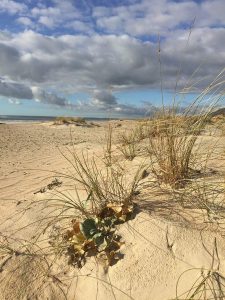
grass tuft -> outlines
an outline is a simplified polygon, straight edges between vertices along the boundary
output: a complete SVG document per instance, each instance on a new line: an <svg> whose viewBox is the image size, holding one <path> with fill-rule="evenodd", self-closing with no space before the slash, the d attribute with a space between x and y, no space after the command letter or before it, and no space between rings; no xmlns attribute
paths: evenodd
<svg viewBox="0 0 225 300"><path fill-rule="evenodd" d="M58 117L54 120L53 125L61 125L78 124L84 125L86 124L86 120L84 118L80 117Z"/></svg>

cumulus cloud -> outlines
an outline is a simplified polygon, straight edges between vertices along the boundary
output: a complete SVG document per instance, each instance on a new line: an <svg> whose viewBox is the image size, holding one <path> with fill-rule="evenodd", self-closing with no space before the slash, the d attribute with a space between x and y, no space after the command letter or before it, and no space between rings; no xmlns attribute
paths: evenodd
<svg viewBox="0 0 225 300"><path fill-rule="evenodd" d="M31 90L33 95L32 99L33 98L38 102L44 103L47 104L54 105L62 107L65 106L69 106L70 104L66 99L57 95L53 93L47 92L43 90L38 87L32 87Z"/></svg>
<svg viewBox="0 0 225 300"><path fill-rule="evenodd" d="M95 90L94 93L92 100L93 105L97 105L97 106L105 108L109 108L116 105L117 103L116 97L112 94L112 92L105 90Z"/></svg>
<svg viewBox="0 0 225 300"><path fill-rule="evenodd" d="M27 27L33 27L33 23L30 18L26 17L19 17L17 20L17 22Z"/></svg>
<svg viewBox="0 0 225 300"><path fill-rule="evenodd" d="M86 91L97 89L103 90L108 88L119 89L138 87L160 88L160 77L158 57L158 46L152 42L144 42L126 35L94 35L90 37L81 35L63 35L56 37L49 37L29 30L12 36L6 39L0 37L0 76L7 76L12 80L26 82L31 86L41 85L71 92ZM188 47L187 44L187 32L183 30L178 30L171 39L163 40L161 46L161 54L163 73L163 82L164 88L173 89L176 81L177 72L181 64L181 74L180 85L185 84L196 69L200 67L194 78L196 82L204 77L210 81L221 68L221 62L225 61L225 47L224 42L225 28L200 28L193 31Z"/></svg>
<svg viewBox="0 0 225 300"><path fill-rule="evenodd" d="M90 34L94 32L90 23L91 22L84 22L77 20L75 21L70 21L65 25L67 29L72 29L76 32L85 32L86 34Z"/></svg>
<svg viewBox="0 0 225 300"><path fill-rule="evenodd" d="M0 95L8 99L9 103L17 105L21 104L21 101L18 99L34 100L43 104L47 104L53 106L64 108L68 108L73 110L85 112L96 112L96 113L100 111L114 114L125 115L147 115L155 110L155 107L148 103L143 103L142 107L133 105L123 104L119 103L119 102L113 94L112 91L106 90L94 90L93 94L90 96L90 100L86 102L79 101L76 103L71 103L64 97L60 96L53 92L46 91L41 88L36 86L30 87L24 84L20 84L15 82L8 82L3 79L0 79Z"/></svg>
<svg viewBox="0 0 225 300"><path fill-rule="evenodd" d="M73 20L75 19L79 19L82 17L80 13L76 8L71 1L65 0L67 1L62 1L54 0L52 6L43 4L36 6L31 9L30 13L32 17L36 19L37 23L51 29L55 28L59 26L63 27L65 26L66 27L68 22Z"/></svg>
<svg viewBox="0 0 225 300"><path fill-rule="evenodd" d="M125 104L118 104L113 108L113 112L121 115L134 116L149 116L151 115L158 110L158 108L150 103L143 103L143 104L138 106Z"/></svg>
<svg viewBox="0 0 225 300"><path fill-rule="evenodd" d="M84 103L79 106L81 110L82 106L87 108L88 107L91 109L95 108L95 109L114 114L125 115L130 116L134 115L139 116L149 115L155 111L156 109L157 108L150 103L148 102L143 102L141 106L130 105L128 104L123 104L119 103L118 99L113 94L111 90L95 90L93 93L91 100L89 103Z"/></svg>
<svg viewBox="0 0 225 300"><path fill-rule="evenodd" d="M9 99L9 102L13 104L19 104L20 102L18 99L34 100L45 104L53 105L61 107L71 107L71 106L68 100L63 97L58 96L58 95L53 92L48 92L38 87L32 86L34 87L30 87L25 84L18 83L14 82L10 82L3 79L0 79L0 95Z"/></svg>
<svg viewBox="0 0 225 300"><path fill-rule="evenodd" d="M20 3L16 1L10 0L1 0L0 3L0 12L5 12L13 15L19 13L25 13L27 11L27 7L24 3Z"/></svg>
<svg viewBox="0 0 225 300"><path fill-rule="evenodd" d="M0 32L0 76L4 76L8 81L0 81L0 94L11 99L35 99L42 103L79 109L87 108L91 110L95 107L100 110L113 111L117 113L140 114L144 112L148 106L137 107L127 104L121 104L111 91L116 91L133 88L144 88L159 89L161 78L163 82L163 89L174 90L179 72L178 88L195 83L193 89L203 87L211 81L220 70L225 59L225 31L223 11L224 0L203 1L143 0L124 0L111 7L103 1L101 6L91 5L92 1L85 2L66 0L54 0L50 2L26 0L27 6L18 1L8 0L1 0L0 5L0 12L6 12L10 14L16 14L15 20L27 28L35 28L40 33L30 30L13 34ZM91 95L89 103L78 102L72 106L63 95L82 91ZM159 66L157 37L158 33L162 36L160 54L162 66L161 75ZM196 20L187 44L189 32L186 28L190 25L195 16ZM58 33L53 35L47 35L43 33L46 27L49 32ZM70 34L59 34L57 28L65 32L69 29ZM198 69L191 82L190 77Z"/></svg>
<svg viewBox="0 0 225 300"><path fill-rule="evenodd" d="M224 0L211 0L199 2L193 1L180 1L158 0L142 0L135 3L131 3L130 5L120 5L112 8L103 6L93 8L93 16L95 19L98 26L107 32L114 33L127 33L133 36L154 35L160 34L164 36L170 35L171 31L176 29L180 26L182 27L190 25L192 20L196 17L196 26L204 26L208 27L217 25L224 25L224 18L223 14L224 8Z"/></svg>
<svg viewBox="0 0 225 300"><path fill-rule="evenodd" d="M164 0L155 0L123 1L115 3L113 7L106 1L100 2L101 6L96 5L91 1L51 0L53 1L25 1L27 5L18 0L0 0L0 12L6 12L10 14L20 14L19 22L28 27L33 28L34 25L27 19L32 19L39 27L40 33L46 28L52 30L56 29L69 28L75 32L79 31L86 34L97 30L102 32L116 34L128 34L133 36L158 35L169 36L172 31L180 27L188 27L196 16L196 21L195 25L198 27L207 27L224 26L224 0L210 0L198 1L190 0L186 1Z"/></svg>

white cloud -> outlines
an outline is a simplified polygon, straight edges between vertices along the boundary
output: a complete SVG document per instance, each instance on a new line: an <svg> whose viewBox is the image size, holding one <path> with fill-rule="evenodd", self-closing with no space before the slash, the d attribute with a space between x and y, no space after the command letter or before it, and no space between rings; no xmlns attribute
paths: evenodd
<svg viewBox="0 0 225 300"><path fill-rule="evenodd" d="M55 94L50 92L46 92L46 91L41 89L38 87L32 87L31 90L33 94L33 98L38 102L39 102L52 105L61 106L65 106L65 107L70 105L68 101L66 99Z"/></svg>
<svg viewBox="0 0 225 300"><path fill-rule="evenodd" d="M32 86L37 85L56 88L73 93L77 91L94 89L107 89L111 87L117 89L146 86L152 88L158 88L160 80L157 45L150 42L146 42L124 35L117 36L113 35L102 36L94 35L90 37L79 35L64 35L57 37L48 37L29 30L6 39L0 39L0 76L7 76L12 80L26 82ZM212 79L221 67L221 62L225 61L225 50L224 39L225 29L219 28L200 28L193 31L187 48L187 32L182 30L174 31L172 38L162 41L161 50L163 69L164 88L172 88L175 84L177 71L181 63L182 67L183 81L187 80L200 64L201 67L195 78L196 81L204 76L208 76L208 80Z"/></svg>
<svg viewBox="0 0 225 300"><path fill-rule="evenodd" d="M20 22L32 29L34 25L27 20L31 18L39 27L40 32L43 28L53 29L69 29L86 33L95 29L110 33L121 34L128 34L132 36L155 35L159 34L168 37L172 30L191 24L192 20L196 17L196 27L224 26L224 8L225 10L224 0L207 0L199 2L192 0L181 1L169 0L152 0L126 1L126 5L122 2L110 8L106 2L99 6L94 5L89 2L82 1L78 6L78 1L64 0L52 0L51 2L41 1L27 1L30 5L13 0L0 0L0 11L12 14L19 14L21 18Z"/></svg>
<svg viewBox="0 0 225 300"><path fill-rule="evenodd" d="M40 18L38 20L39 23L46 26L46 27L50 28L54 28L55 24L55 22L53 18L46 16L40 16Z"/></svg>
<svg viewBox="0 0 225 300"><path fill-rule="evenodd" d="M30 18L26 17L20 17L17 19L17 23L18 22L23 25L29 27L33 27L33 23Z"/></svg>
<svg viewBox="0 0 225 300"><path fill-rule="evenodd" d="M1 0L0 3L0 12L6 12L13 15L13 14L22 13L26 12L27 8L27 7L24 3L20 3L16 1L10 0Z"/></svg>
<svg viewBox="0 0 225 300"><path fill-rule="evenodd" d="M36 18L37 23L51 29L56 28L59 26L64 27L68 26L68 21L72 22L74 19L82 17L80 13L74 6L71 1L57 1L55 0L53 6L48 6L48 7L42 4L31 9L31 14L33 18Z"/></svg>
<svg viewBox="0 0 225 300"><path fill-rule="evenodd" d="M158 34L166 36L170 35L171 30L177 29L180 26L191 24L192 20L196 17L196 26L206 26L208 27L216 25L224 26L224 12L225 6L223 0L203 1L199 3L190 0L184 1L154 0L141 0L143 1L126 6L123 5L111 8L107 8L102 6L93 8L93 15L99 28L107 32L114 33L127 33L133 36L152 35L156 35Z"/></svg>
<svg viewBox="0 0 225 300"><path fill-rule="evenodd" d="M72 21L68 22L65 26L68 28L72 29L77 32L82 32L88 34L93 33L93 30L90 23L87 23L83 22L76 20L78 21Z"/></svg>
<svg viewBox="0 0 225 300"><path fill-rule="evenodd" d="M91 16L85 11L80 11L76 5L76 1L64 0L52 0L49 5L44 1L26 1L36 5L29 12L27 6L15 1L1 0L0 5L0 12L6 12L17 15L15 20L28 28L35 28L43 32L45 28L51 29L58 34L57 29L74 30L75 34L69 34L49 36L29 30L23 32L12 34L0 31L0 75L9 81L0 81L0 94L11 99L23 99L27 93L31 93L29 98L53 105L73 107L65 98L60 95L82 91L90 94L90 100L86 103L80 102L72 108L81 109L85 107L91 110L95 107L100 110L111 110L119 113L143 113L143 109L132 105L120 104L111 91L143 87L159 89L160 85L160 77L158 57L158 47L156 38L159 33L162 37L161 46L161 53L163 88L168 89L174 89L177 77L177 71L181 66L181 75L179 79L179 88L186 84L195 70L200 67L194 77L194 81L199 81L202 86L211 81L221 68L225 58L225 51L224 0L218 0L197 2L193 1L150 0L130 1L128 5L123 4L112 7L100 6L93 6ZM184 29L193 21L194 17L197 17L187 46L189 31ZM139 37L144 36L151 37L145 41ZM96 28L104 33L95 33Z"/></svg>
<svg viewBox="0 0 225 300"><path fill-rule="evenodd" d="M77 104L72 106L71 108L81 111L85 113L89 112L93 113L102 112L114 115L120 116L125 115L129 117L132 116L141 116L148 115L156 111L158 109L149 102L144 102L139 106L128 104L124 104L120 103L111 90L94 90L92 95L89 101L87 102L78 101Z"/></svg>
<svg viewBox="0 0 225 300"><path fill-rule="evenodd" d="M138 37L145 35L155 36L159 34L165 37L169 37L171 33L181 27L188 27L192 22L196 17L195 27L215 27L219 26L224 27L224 8L225 10L224 0L206 0L198 3L192 0L181 1L161 0L153 0L127 1L126 5L122 3L113 7L92 5L88 2L82 2L87 9L80 9L76 1L67 0L61 1L57 0L53 0L47 4L45 1L35 2L29 1L36 5L29 8L25 4L18 1L8 0L0 0L0 11L7 12L13 14L20 14L19 22L27 27L34 28L33 22L36 23L36 27L40 32L46 28L53 30L56 29L70 29L76 32L91 33L95 30L100 30L107 33L118 34L127 34Z"/></svg>
<svg viewBox="0 0 225 300"><path fill-rule="evenodd" d="M201 9L197 15L196 16L196 24L200 26L220 25L224 26L224 21L225 23L224 16L225 5L223 0L215 0L211 1L209 0L207 1L203 1L201 5Z"/></svg>
<svg viewBox="0 0 225 300"><path fill-rule="evenodd" d="M83 112L84 113L92 112L92 113L101 111L115 114L124 115L147 115L149 111L153 112L156 108L151 105L152 104L146 103L141 106L127 105L119 103L116 98L112 93L112 91L106 90L94 90L93 94L89 101L87 102L78 101L77 103L71 103L64 97L60 96L53 92L48 92L36 86L30 87L24 84L20 84L15 82L8 82L1 79L0 84L0 95L4 97L8 98L9 103L16 105L22 104L19 99L34 100L43 104L52 105L50 106L65 108Z"/></svg>
<svg viewBox="0 0 225 300"><path fill-rule="evenodd" d="M8 102L14 105L19 105L22 103L17 99L8 99Z"/></svg>

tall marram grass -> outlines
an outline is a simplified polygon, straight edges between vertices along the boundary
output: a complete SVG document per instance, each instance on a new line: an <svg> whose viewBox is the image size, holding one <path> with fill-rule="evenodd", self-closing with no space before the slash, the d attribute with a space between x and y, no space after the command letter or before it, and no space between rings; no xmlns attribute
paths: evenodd
<svg viewBox="0 0 225 300"><path fill-rule="evenodd" d="M198 147L196 147L196 142L200 134L204 129L216 104L224 97L224 91L223 86L225 81L224 78L224 69L205 90L204 89L201 93L188 107L178 114L179 106L174 104L172 107L168 108L163 107L160 113L159 113L149 121L149 151L152 168L152 171L156 176L159 181L176 188L183 187L185 183L191 176L196 166Z"/></svg>

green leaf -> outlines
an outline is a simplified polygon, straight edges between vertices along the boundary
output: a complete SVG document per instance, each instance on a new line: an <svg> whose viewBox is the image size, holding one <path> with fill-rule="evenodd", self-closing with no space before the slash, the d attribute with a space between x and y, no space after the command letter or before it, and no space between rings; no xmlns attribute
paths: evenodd
<svg viewBox="0 0 225 300"><path fill-rule="evenodd" d="M96 226L95 220L90 218L88 219L86 219L81 225L81 230L87 239L91 239L98 231L97 227Z"/></svg>

